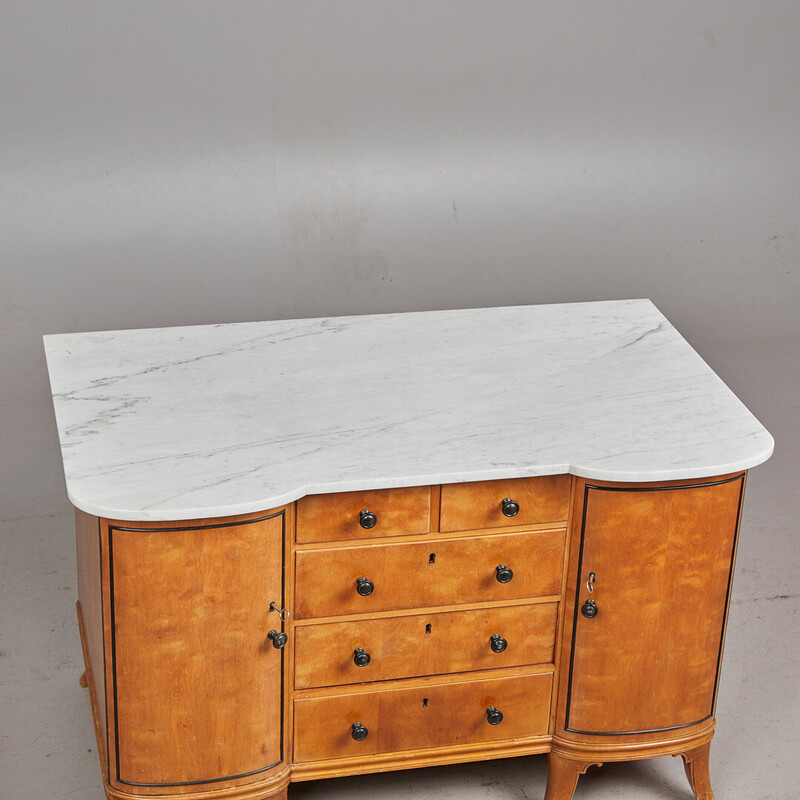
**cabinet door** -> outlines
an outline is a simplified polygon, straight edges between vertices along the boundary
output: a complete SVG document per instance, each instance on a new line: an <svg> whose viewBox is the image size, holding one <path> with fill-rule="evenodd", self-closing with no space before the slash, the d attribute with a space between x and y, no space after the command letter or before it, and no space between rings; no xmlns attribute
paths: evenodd
<svg viewBox="0 0 800 800"><path fill-rule="evenodd" d="M282 650L275 649L266 635L271 628L281 628L277 612L270 613L270 602L283 603L283 512L256 520L194 527L133 529L110 526L108 532L110 622L112 627L110 671L115 701L116 733L110 744L110 774L117 783L138 786L167 786L224 781L260 773L282 762Z"/></svg>
<svg viewBox="0 0 800 800"><path fill-rule="evenodd" d="M744 476L733 479L681 487L609 487L586 485L585 492L565 727L572 732L604 734L636 733L684 727L713 715ZM582 607L589 598L596 603L596 617L583 615ZM586 588L594 572L593 593Z"/></svg>

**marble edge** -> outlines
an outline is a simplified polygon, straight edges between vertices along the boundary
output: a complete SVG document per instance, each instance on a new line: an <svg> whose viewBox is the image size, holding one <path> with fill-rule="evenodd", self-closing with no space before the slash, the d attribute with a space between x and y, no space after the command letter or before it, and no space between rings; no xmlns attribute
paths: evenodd
<svg viewBox="0 0 800 800"><path fill-rule="evenodd" d="M773 453L774 441L771 435L764 429L768 442L761 452L751 457L726 463L686 469L668 469L649 472L600 469L589 466L567 465L550 465L527 469L482 470L478 473L455 473L419 475L401 478L307 484L285 493L224 506L165 509L150 511L140 509L127 511L82 501L67 487L68 498L74 506L89 514L106 519L136 522L166 522L230 517L245 514L265 512L294 502L309 495L461 483L489 480L505 480L566 474L590 480L627 483L643 483L710 478L746 470L764 463Z"/></svg>

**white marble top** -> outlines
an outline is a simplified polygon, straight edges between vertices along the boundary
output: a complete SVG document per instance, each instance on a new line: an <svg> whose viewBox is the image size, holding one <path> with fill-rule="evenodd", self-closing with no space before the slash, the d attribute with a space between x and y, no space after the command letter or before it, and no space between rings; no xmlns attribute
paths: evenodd
<svg viewBox="0 0 800 800"><path fill-rule="evenodd" d="M598 479L642 481L705 477L751 467L769 458L774 440L648 300L619 301L263 322L45 336L45 342L69 497L75 506L96 515L129 520L178 520L266 510L313 493L567 473Z"/></svg>

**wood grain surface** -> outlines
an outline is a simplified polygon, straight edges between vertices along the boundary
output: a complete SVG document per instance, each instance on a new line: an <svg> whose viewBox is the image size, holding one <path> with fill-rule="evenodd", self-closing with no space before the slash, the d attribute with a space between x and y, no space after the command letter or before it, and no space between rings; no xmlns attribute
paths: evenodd
<svg viewBox="0 0 800 800"><path fill-rule="evenodd" d="M114 635L112 656L117 705L119 781L124 783L161 784L213 781L262 770L281 761L281 654L267 638L267 631L281 625L268 605L281 601L283 516L274 516L261 522L186 530L110 530Z"/></svg>
<svg viewBox="0 0 800 800"><path fill-rule="evenodd" d="M366 755L464 743L489 742L547 734L552 681L552 672L472 681L459 680L405 688L397 684L389 689L295 700L294 761L301 762L357 755ZM355 741L352 736L352 724L361 722L370 731L365 741ZM499 725L489 725L486 711L490 706L502 711L503 719Z"/></svg>
<svg viewBox="0 0 800 800"><path fill-rule="evenodd" d="M298 689L490 669L552 662L558 603L497 606L475 610L420 614L376 619L296 626L294 635L295 685ZM370 662L362 668L354 663L355 648L364 649L370 655ZM491 634L497 634L507 641L504 652L494 652L491 647Z"/></svg>
<svg viewBox="0 0 800 800"><path fill-rule="evenodd" d="M560 594L566 531L562 529L473 537L453 538L416 543L400 543L347 548L318 549L296 552L296 618L301 619L475 602L498 602L511 599ZM355 590L358 577L365 577L374 583L374 591L368 596L361 596ZM496 568L504 564L513 570L513 578L507 584L496 580Z"/></svg>
<svg viewBox="0 0 800 800"><path fill-rule="evenodd" d="M418 487L312 495L301 498L296 504L297 521L296 542L307 543L426 533L430 530L431 516L431 487ZM368 510L375 514L377 521L373 528L365 529L359 524L361 510Z"/></svg>
<svg viewBox="0 0 800 800"><path fill-rule="evenodd" d="M484 481L443 485L441 492L440 531L453 531L560 522L566 520L569 508L571 475L556 475L521 479ZM519 512L511 518L502 513L502 501L507 498L511 499L519 505Z"/></svg>
<svg viewBox="0 0 800 800"><path fill-rule="evenodd" d="M712 716L736 536L742 479L715 485L641 490L588 488L578 584L578 606L590 597L585 585L592 571L596 576L592 596L599 612L593 620L577 614L566 729L589 733L632 733L685 726Z"/></svg>

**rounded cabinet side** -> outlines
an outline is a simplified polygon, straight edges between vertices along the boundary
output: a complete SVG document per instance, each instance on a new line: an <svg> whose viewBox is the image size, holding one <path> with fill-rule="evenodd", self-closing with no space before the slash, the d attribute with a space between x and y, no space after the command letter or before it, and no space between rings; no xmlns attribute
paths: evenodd
<svg viewBox="0 0 800 800"><path fill-rule="evenodd" d="M157 797L164 798L229 797L246 800L284 797L288 783L290 752L287 691L288 647L276 648L269 632L285 637L287 600L285 538L293 523L292 505L261 513L218 519L155 523L99 519L104 630L106 734L104 771L109 798Z"/></svg>

